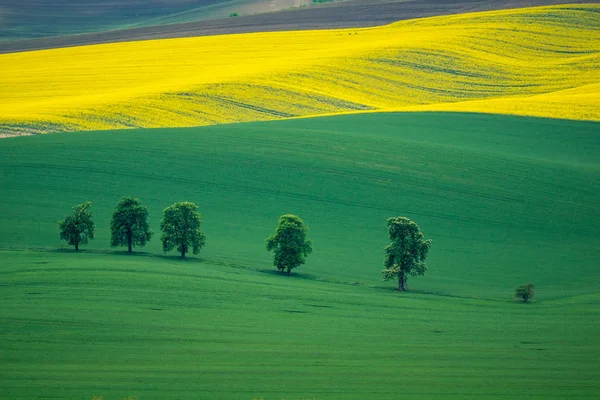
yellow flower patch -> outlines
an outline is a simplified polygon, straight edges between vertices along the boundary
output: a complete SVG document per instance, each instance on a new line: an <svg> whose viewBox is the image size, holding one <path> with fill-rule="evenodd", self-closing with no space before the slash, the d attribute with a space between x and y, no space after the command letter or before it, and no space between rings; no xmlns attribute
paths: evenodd
<svg viewBox="0 0 600 400"><path fill-rule="evenodd" d="M356 112L439 110L500 113L600 121L600 5L564 5L418 19L372 28L243 34L106 44L0 55L0 133L10 134L52 131L201 125Z"/></svg>

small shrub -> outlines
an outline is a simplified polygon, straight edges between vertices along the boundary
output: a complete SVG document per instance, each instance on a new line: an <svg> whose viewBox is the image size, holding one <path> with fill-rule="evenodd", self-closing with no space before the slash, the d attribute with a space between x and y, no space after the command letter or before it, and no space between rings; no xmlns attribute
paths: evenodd
<svg viewBox="0 0 600 400"><path fill-rule="evenodd" d="M534 296L534 285L532 284L528 284L526 285L522 285L517 288L515 292L515 297L520 298L526 303Z"/></svg>

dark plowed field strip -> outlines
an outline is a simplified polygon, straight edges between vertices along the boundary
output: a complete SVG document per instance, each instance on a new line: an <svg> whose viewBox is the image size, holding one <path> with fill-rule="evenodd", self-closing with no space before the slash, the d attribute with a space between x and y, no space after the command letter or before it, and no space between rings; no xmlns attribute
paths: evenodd
<svg viewBox="0 0 600 400"><path fill-rule="evenodd" d="M299 10L291 10L223 19L157 26L46 38L0 42L0 54L15 52L106 43L171 38L214 35L256 32L364 27L384 25L395 21L443 15L545 5L580 3L598 3L598 0L528 0L512 1L508 0L464 1L430 0L401 2L397 1L385 2L374 0L358 0Z"/></svg>

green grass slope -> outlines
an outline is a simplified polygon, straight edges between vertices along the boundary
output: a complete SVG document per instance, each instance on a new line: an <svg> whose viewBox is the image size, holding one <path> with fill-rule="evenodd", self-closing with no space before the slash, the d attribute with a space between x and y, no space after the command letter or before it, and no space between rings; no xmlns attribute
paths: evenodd
<svg viewBox="0 0 600 400"><path fill-rule="evenodd" d="M3 297L0 312L0 399L82 398L103 395L105 400L133 396L143 399L396 399L513 399L595 399L598 392L600 342L596 334L600 300L599 249L600 137L597 123L471 114L416 113L359 115L196 128L91 132L12 138L0 141L0 285ZM133 256L110 250L108 227L111 210L122 195L140 196L150 209L152 227L157 231L161 210L176 200L196 201L203 215L207 244L200 256L181 262L176 254L162 255L157 235L144 252ZM394 293L395 284L381 282L380 273L386 239L385 218L398 215L412 217L433 242L426 277L409 278L409 294ZM315 251L291 278L275 274L263 244L281 213L298 213L310 227ZM91 199L97 222L97 238L77 255L59 242L56 221L67 215L71 205ZM528 305L511 302L514 287L530 281L537 285L536 302Z"/></svg>
<svg viewBox="0 0 600 400"><path fill-rule="evenodd" d="M599 388L597 359L600 354L597 332L600 296L528 304L455 298L410 293L404 294L373 288L307 280L218 265L153 257L95 254L2 252L0 326L2 383L0 390L1 399L92 399L92 395L114 400L135 396L141 400L186 399L252 400L311 399L327 400L354 399L596 399Z"/></svg>
<svg viewBox="0 0 600 400"><path fill-rule="evenodd" d="M390 216L404 215L416 221L433 243L428 277L408 281L412 288L460 295L505 298L516 285L527 280L554 288L545 296L563 296L571 290L594 292L599 286L595 274L600 252L596 242L600 232L600 212L597 201L600 190L600 137L596 123L470 114L427 113L360 115L183 129L138 130L49 135L0 141L1 227L0 246L61 248L56 222L70 212L71 205L92 200L97 222L97 237L87 248L108 249L111 210L122 195L139 196L149 207L152 228L157 232L162 210L175 201L196 201L203 216L207 242L201 258L231 262L257 269L269 268L270 260L263 240L274 231L279 214L299 214L311 228L315 251L301 271L324 278L350 282L379 283L384 247L387 241L385 221ZM160 253L158 234L145 250Z"/></svg>

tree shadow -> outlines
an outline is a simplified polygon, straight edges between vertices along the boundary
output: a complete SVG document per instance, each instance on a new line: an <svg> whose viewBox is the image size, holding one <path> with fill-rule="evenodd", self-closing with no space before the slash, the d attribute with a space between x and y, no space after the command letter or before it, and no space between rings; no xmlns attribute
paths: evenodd
<svg viewBox="0 0 600 400"><path fill-rule="evenodd" d="M447 297L464 298L471 298L452 294L447 292L440 291L436 291L421 289L413 289L409 288L405 291L399 291L397 285L370 285L370 287L378 290L390 292L394 292L406 294L426 295L435 296ZM474 300L478 297L473 297Z"/></svg>
<svg viewBox="0 0 600 400"><path fill-rule="evenodd" d="M74 248L57 248L59 249L54 249L50 250L50 252L63 253L71 253L75 254L79 253L83 253L90 252L85 250L87 249L80 249L77 251L74 250Z"/></svg>
<svg viewBox="0 0 600 400"><path fill-rule="evenodd" d="M398 291L397 286L377 285L369 285L369 287L378 290L388 292L394 292L400 295L404 295L408 296L413 295L422 296L421 299L427 299L427 297L444 297L449 298L471 300L491 302L503 302L512 301L507 299L488 297L473 296L463 295L442 291L437 291L422 289L412 289L410 288L406 291Z"/></svg>
<svg viewBox="0 0 600 400"><path fill-rule="evenodd" d="M307 280L311 280L315 281L318 280L316 275L299 272L296 272L292 271L291 275L287 275L286 273L282 273L281 271L272 269L257 269L258 272L270 275L279 276L287 278L302 279Z"/></svg>
<svg viewBox="0 0 600 400"><path fill-rule="evenodd" d="M140 257L157 258L165 260L186 262L199 263L209 262L201 257L193 255L191 256L187 256L183 259L177 254L163 254L144 251L134 251L130 253L126 250L93 249L80 249L76 252L74 249L62 248L57 249L52 249L51 252L61 253L76 254L80 253L85 254L96 254L111 255L125 257Z"/></svg>

